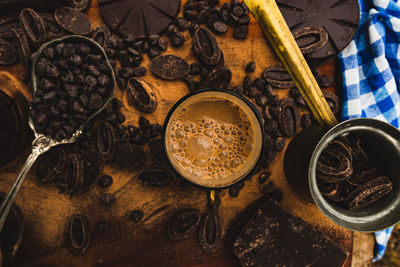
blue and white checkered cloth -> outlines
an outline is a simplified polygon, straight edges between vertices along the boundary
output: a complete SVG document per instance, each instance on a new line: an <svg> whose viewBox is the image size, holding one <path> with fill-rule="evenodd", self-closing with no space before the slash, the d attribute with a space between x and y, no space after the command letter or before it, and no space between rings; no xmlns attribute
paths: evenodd
<svg viewBox="0 0 400 267"><path fill-rule="evenodd" d="M397 0L359 0L361 12L360 23L357 33L351 43L339 55L340 66L343 74L343 99L342 120L364 117L373 118L388 122L394 126L399 128L400 110L400 97L399 93L400 87L400 2ZM384 255L387 243L392 232L393 228L389 228L375 233L376 240L374 261L381 259Z"/></svg>

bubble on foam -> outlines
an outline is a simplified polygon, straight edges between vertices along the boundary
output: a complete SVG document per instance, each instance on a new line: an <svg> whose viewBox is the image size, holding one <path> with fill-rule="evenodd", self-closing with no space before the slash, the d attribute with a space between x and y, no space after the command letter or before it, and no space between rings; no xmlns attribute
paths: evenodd
<svg viewBox="0 0 400 267"><path fill-rule="evenodd" d="M209 123L205 123L204 128L210 128L210 124Z"/></svg>
<svg viewBox="0 0 400 267"><path fill-rule="evenodd" d="M186 167L190 165L191 165L191 161L189 159L185 158L182 160L182 165Z"/></svg>
<svg viewBox="0 0 400 267"><path fill-rule="evenodd" d="M214 132L215 130L215 133L219 134L217 133L220 133L220 129L219 128L215 128Z"/></svg>
<svg viewBox="0 0 400 267"><path fill-rule="evenodd" d="M189 126L185 126L184 129L185 132L189 132L190 131L190 127Z"/></svg>
<svg viewBox="0 0 400 267"><path fill-rule="evenodd" d="M193 174L196 178L200 178L204 176L203 175L202 171L198 170L194 170L193 173Z"/></svg>
<svg viewBox="0 0 400 267"><path fill-rule="evenodd" d="M182 141L179 141L179 144L180 148L185 148L187 144L188 143L184 140L180 140Z"/></svg>
<svg viewBox="0 0 400 267"><path fill-rule="evenodd" d="M220 159L222 160L226 160L228 157L228 153L226 151L222 151L219 155Z"/></svg>
<svg viewBox="0 0 400 267"><path fill-rule="evenodd" d="M188 149L191 155L196 158L201 159L206 159L210 157L212 155L214 148L213 144L211 139L203 135L197 135L190 138L188 144Z"/></svg>
<svg viewBox="0 0 400 267"><path fill-rule="evenodd" d="M230 144L234 141L233 140L230 136L226 136L224 139L224 142L228 144Z"/></svg>
<svg viewBox="0 0 400 267"><path fill-rule="evenodd" d="M237 135L238 132L236 130L232 130L231 133L233 135Z"/></svg>
<svg viewBox="0 0 400 267"><path fill-rule="evenodd" d="M176 161L180 162L181 160L182 162L183 158L181 155L177 154L174 155Z"/></svg>
<svg viewBox="0 0 400 267"><path fill-rule="evenodd" d="M208 137L212 138L213 136L212 131L209 129L208 129L204 131L204 135L206 135Z"/></svg>
<svg viewBox="0 0 400 267"><path fill-rule="evenodd" d="M225 150L227 147L227 145L223 143L220 143L218 147L219 147L220 150Z"/></svg>
<svg viewBox="0 0 400 267"><path fill-rule="evenodd" d="M238 167L240 163L238 159L232 159L230 165L231 163L231 167L234 168Z"/></svg>
<svg viewBox="0 0 400 267"><path fill-rule="evenodd" d="M213 140L214 144L218 145L219 143L220 145L220 139L218 138L214 138Z"/></svg>
<svg viewBox="0 0 400 267"><path fill-rule="evenodd" d="M204 159L195 159L193 162L194 165L199 167L203 167L207 166L207 161Z"/></svg>
<svg viewBox="0 0 400 267"><path fill-rule="evenodd" d="M185 132L180 128L179 128L175 131L175 135L177 139L178 138L179 139L184 137L185 136Z"/></svg>
<svg viewBox="0 0 400 267"><path fill-rule="evenodd" d="M178 152L179 147L178 143L174 142L172 143L171 144L171 151L174 153Z"/></svg>

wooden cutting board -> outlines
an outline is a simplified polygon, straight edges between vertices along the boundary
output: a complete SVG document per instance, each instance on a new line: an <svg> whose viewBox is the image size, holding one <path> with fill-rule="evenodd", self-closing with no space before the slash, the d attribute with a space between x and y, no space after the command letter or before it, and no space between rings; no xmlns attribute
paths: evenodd
<svg viewBox="0 0 400 267"><path fill-rule="evenodd" d="M257 175L247 182L237 198L230 197L226 189L220 193L222 203L219 212L223 227L224 240L219 250L213 254L207 254L202 251L195 235L189 239L181 241L169 241L166 235L166 224L171 214L182 207L193 207L202 211L206 210L206 191L190 185L173 184L163 188L152 188L140 186L136 178L137 173L118 170L106 165L102 172L112 175L114 179L113 185L106 189L95 187L86 194L72 197L59 193L55 187L50 185L42 185L37 182L33 170L29 175L22 189L16 199L16 203L22 211L25 221L24 241L14 261L17 266L92 266L96 265L117 266L240 266L230 249L243 221L238 215L251 203L262 196L261 190L263 186L259 184ZM345 266L367 266L372 261L373 235L355 234L338 226L327 219L314 204L309 203L296 196L288 185L283 172L283 162L284 152L280 152L268 170L272 173L270 180L282 190L284 194L282 205L294 215L303 218L345 249L349 254ZM245 41L233 39L232 27L225 35L216 37L224 53L226 65L233 71L232 86L241 85L245 75L243 68L248 62L255 61L257 65L256 72L250 76L254 79L259 76L264 68L279 63L271 48L266 43L260 29L252 16L249 28L249 35ZM92 229L97 221L107 221L111 227L110 232L103 234L93 231L91 244L86 254L81 256L72 255L65 245L65 229L68 216L77 213L85 214L88 218ZM188 92L187 86L182 82L168 82L158 79L149 73L143 78L155 88L159 102L155 112L146 116L150 121L162 124L167 113L174 103ZM28 153L0 169L0 191L7 192L14 180ZM20 64L10 67L0 67L0 71L7 71L17 79L12 84L13 90L19 90L29 98L30 94L25 85L17 80L22 80L24 68ZM191 51L192 43L189 34L185 32L186 41L183 47L178 50L171 47L166 52L184 57L191 63L196 61ZM141 113L134 108L125 105L122 110L127 119L125 124L136 125ZM92 22L93 29L102 23L99 12L97 1L92 1L92 5L87 14ZM99 197L106 192L116 195L116 202L110 209L99 205ZM332 60L318 68L321 74L337 75L336 62ZM142 209L145 217L140 223L136 224L128 219L128 212L134 209ZM118 89L115 96L126 104L125 96ZM280 97L287 96L289 90L276 90ZM334 86L328 89L334 93L341 84L336 80ZM149 60L146 55L143 66L149 67Z"/></svg>

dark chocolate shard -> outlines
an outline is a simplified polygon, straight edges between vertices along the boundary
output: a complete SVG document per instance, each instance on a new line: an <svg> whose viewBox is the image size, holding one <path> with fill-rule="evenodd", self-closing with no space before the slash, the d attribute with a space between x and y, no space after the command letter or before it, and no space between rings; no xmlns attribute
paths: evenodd
<svg viewBox="0 0 400 267"><path fill-rule="evenodd" d="M319 232L301 219L293 216L281 208L270 201L265 201L250 219L233 244L233 253L239 258L240 262L243 267L256 266L318 266L322 262L329 262L331 266L342 266L347 257L347 253L345 252L334 243L325 237Z"/></svg>
<svg viewBox="0 0 400 267"><path fill-rule="evenodd" d="M147 37L153 34L159 34L165 30L171 23L173 23L180 9L180 0L142 0L138 1L124 0L99 0L99 6L102 17L105 23L114 32L125 37L129 36L133 36L138 38Z"/></svg>

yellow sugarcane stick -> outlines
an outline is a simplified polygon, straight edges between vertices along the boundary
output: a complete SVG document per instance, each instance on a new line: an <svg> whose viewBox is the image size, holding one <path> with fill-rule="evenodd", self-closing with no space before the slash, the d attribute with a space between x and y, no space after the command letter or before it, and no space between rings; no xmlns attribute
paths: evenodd
<svg viewBox="0 0 400 267"><path fill-rule="evenodd" d="M319 124L331 126L338 123L321 91L318 84L313 75L281 13L275 1L276 0L243 0L246 4L257 21L274 50L291 76Z"/></svg>

